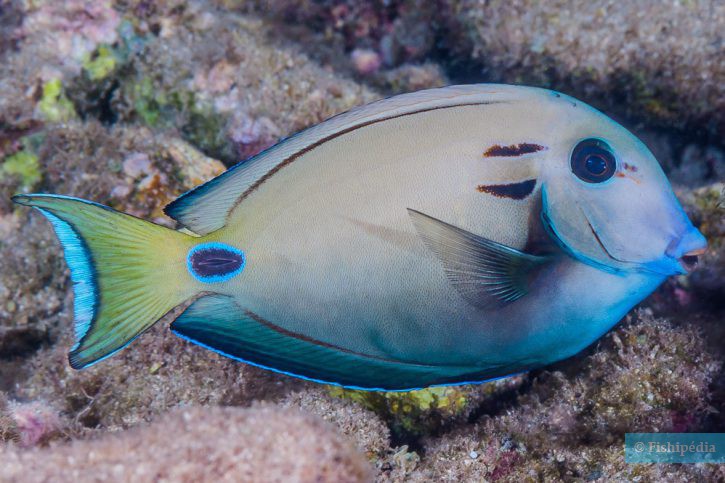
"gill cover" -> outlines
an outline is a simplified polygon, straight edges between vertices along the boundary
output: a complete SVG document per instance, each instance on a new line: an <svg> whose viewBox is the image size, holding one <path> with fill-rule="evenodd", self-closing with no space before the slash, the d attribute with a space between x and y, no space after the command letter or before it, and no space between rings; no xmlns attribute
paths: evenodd
<svg viewBox="0 0 725 483"><path fill-rule="evenodd" d="M650 272L665 276L683 272L682 267L670 248L679 244L685 239L697 239L697 243L704 244L704 238L692 225L676 198L666 177L655 158L643 143L625 129L588 106L581 106L583 110L595 116L594 123L590 122L570 139L568 147L562 146L558 153L560 157L548 173L542 191L542 218L553 237L572 255L584 262L612 272L634 270ZM610 151L617 164L610 176L602 181L579 176L572 170L579 160L571 158L576 154L576 148L585 138L598 138Z"/></svg>

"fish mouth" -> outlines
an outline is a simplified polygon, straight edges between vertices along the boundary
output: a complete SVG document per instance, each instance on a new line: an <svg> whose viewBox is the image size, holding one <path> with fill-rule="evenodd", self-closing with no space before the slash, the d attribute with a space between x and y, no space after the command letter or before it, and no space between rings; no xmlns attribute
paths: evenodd
<svg viewBox="0 0 725 483"><path fill-rule="evenodd" d="M542 186L542 209L540 213L540 218L546 232L557 245L565 252L578 261L610 273L622 274L629 272L638 272L661 277L668 277L673 275L690 273L696 266L700 256L704 251L703 245L704 237L697 232L702 240L691 234L689 242L683 245L682 241L685 237L686 233L674 240L668 250L659 257L652 260L635 261L625 260L616 256L607 246L605 237L600 236L590 221L585 211L580 206L581 214L588 227L592 237L604 256L602 259L595 259L578 251L573 247L568 245L560 235L549 214L545 188ZM691 249L683 253L686 249Z"/></svg>
<svg viewBox="0 0 725 483"><path fill-rule="evenodd" d="M665 277L677 274L684 274L693 269L697 262L699 253L688 253L677 259L665 255L662 259L653 262L637 263L622 260L616 257L610 252L585 215L585 219L593 237L602 251L612 263L604 263L583 255L574 250L566 244L558 234L551 220L543 209L540 215L546 231L559 246L573 257L581 262L610 273L623 273L633 271L637 271Z"/></svg>
<svg viewBox="0 0 725 483"><path fill-rule="evenodd" d="M706 253L707 247L707 241L700 231L691 226L680 235L672 240L665 251L665 255L678 265L677 266L682 274L690 273L697 268L700 256Z"/></svg>
<svg viewBox="0 0 725 483"><path fill-rule="evenodd" d="M693 238L689 231L677 238L673 250L672 242L661 258L650 261L634 261L621 259L613 255L604 242L593 227L585 213L582 213L596 242L609 259L615 262L621 266L630 267L632 270L667 276L689 274L697 268L699 261L699 257L706 252L707 246L697 246L684 253L678 248L688 237ZM695 230L698 236L693 237L696 239L699 238L706 243L699 231Z"/></svg>
<svg viewBox="0 0 725 483"><path fill-rule="evenodd" d="M699 264L699 256L706 254L706 248L698 248L700 249L693 250L679 257L678 261L680 265L686 273L690 273L696 269Z"/></svg>

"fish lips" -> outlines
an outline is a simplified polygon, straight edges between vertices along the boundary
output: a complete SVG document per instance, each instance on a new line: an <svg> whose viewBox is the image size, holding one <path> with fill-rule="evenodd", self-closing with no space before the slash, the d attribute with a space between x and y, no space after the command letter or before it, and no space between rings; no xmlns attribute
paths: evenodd
<svg viewBox="0 0 725 483"><path fill-rule="evenodd" d="M679 234L671 238L661 256L651 260L635 260L615 255L618 251L612 248L617 244L612 244L607 238L606 233L598 229L591 217L582 209L583 214L596 241L604 253L616 263L631 267L632 270L648 272L659 275L668 276L686 274L695 269L700 255L705 253L707 246L707 241L700 231L687 219Z"/></svg>

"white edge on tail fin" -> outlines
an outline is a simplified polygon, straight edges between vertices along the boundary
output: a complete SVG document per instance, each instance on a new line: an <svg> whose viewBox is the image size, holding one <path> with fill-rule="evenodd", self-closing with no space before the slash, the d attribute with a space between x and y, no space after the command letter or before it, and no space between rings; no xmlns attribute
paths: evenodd
<svg viewBox="0 0 725 483"><path fill-rule="evenodd" d="M40 208L35 208L45 216L52 225L62 246L66 262L70 270L74 293L74 315L76 340L72 350L77 349L83 337L87 334L96 313L97 291L93 266L90 257L90 253L82 239L75 231L72 226L47 210Z"/></svg>

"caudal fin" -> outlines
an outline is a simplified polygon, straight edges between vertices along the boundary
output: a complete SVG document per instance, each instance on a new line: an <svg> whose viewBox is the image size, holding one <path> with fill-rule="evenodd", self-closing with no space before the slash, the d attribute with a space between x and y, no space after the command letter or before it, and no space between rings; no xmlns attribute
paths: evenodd
<svg viewBox="0 0 725 483"><path fill-rule="evenodd" d="M16 203L36 208L51 222L63 247L66 261L70 269L74 288L74 310L76 342L69 354L70 365L76 369L81 369L101 360L122 349L174 307L194 295L194 285L186 270L186 253L193 240L190 236L116 211L110 208L84 200L56 195L32 194L12 197Z"/></svg>

